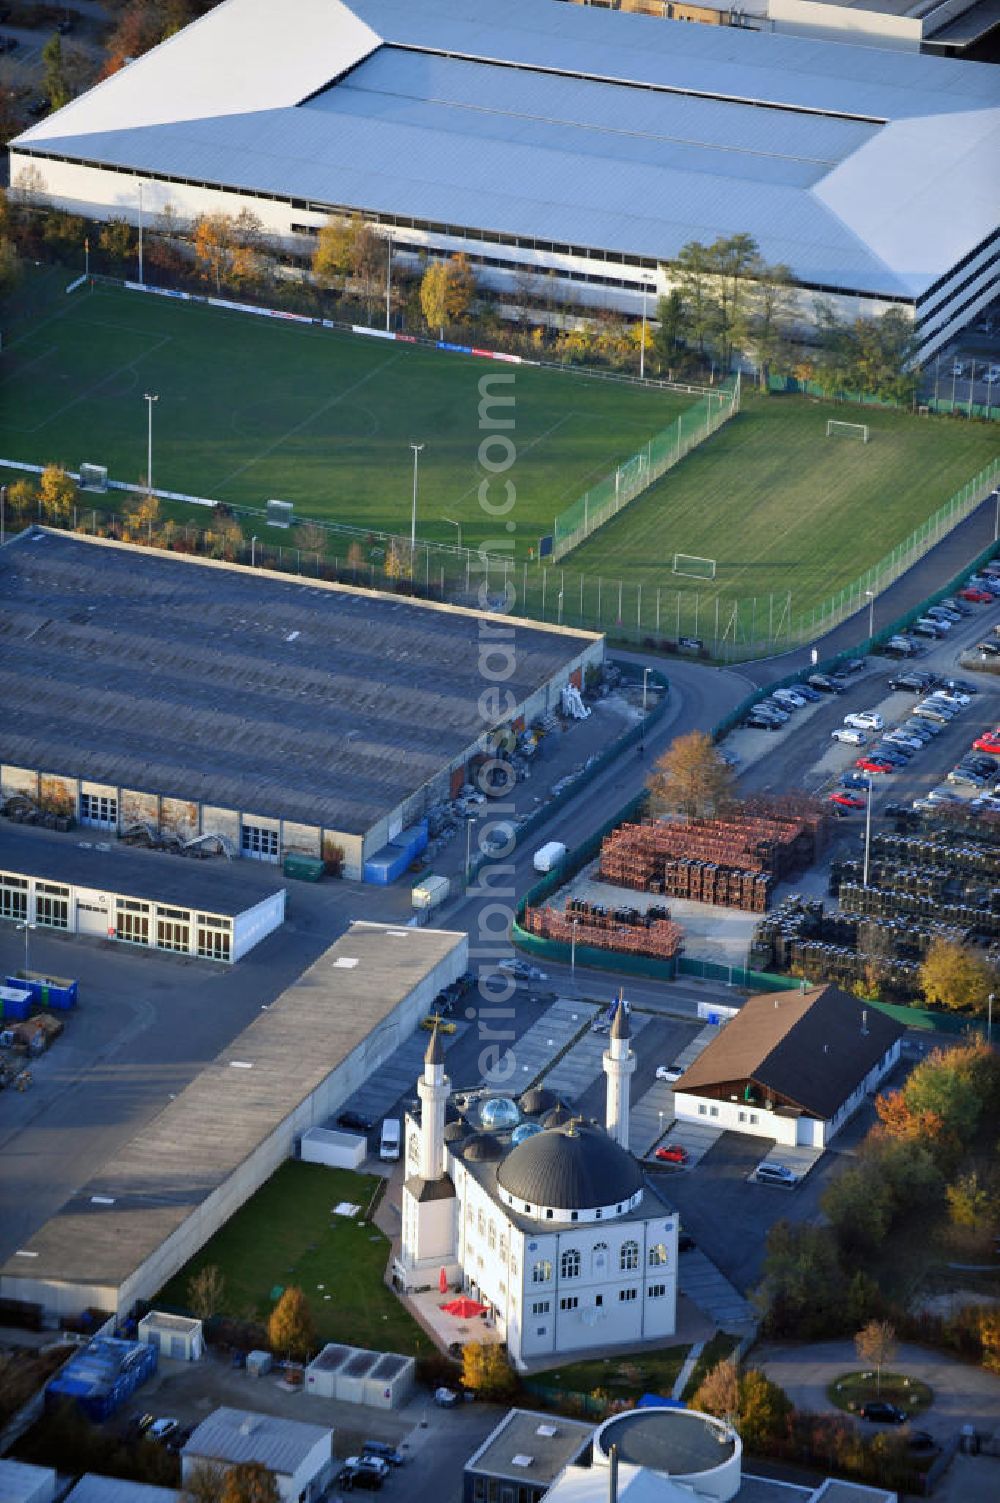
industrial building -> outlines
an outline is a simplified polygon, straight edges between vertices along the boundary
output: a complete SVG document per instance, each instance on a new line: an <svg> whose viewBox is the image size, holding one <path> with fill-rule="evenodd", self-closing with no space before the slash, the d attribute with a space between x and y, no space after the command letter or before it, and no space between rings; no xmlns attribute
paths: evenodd
<svg viewBox="0 0 1000 1503"><path fill-rule="evenodd" d="M831 983L801 992L765 993L750 997L674 1085L674 1109L678 1120L701 1121L719 1129L755 1135L787 1145L824 1148L898 1063L904 1028L885 1013L860 1001Z"/></svg>
<svg viewBox="0 0 1000 1503"><path fill-rule="evenodd" d="M187 1484L200 1465L207 1463L224 1469L228 1466L254 1462L262 1464L275 1478L281 1503L319 1503L334 1472L333 1431L327 1427L253 1412L224 1407L217 1409L197 1426L181 1453L183 1483Z"/></svg>
<svg viewBox="0 0 1000 1503"><path fill-rule="evenodd" d="M686 243L749 233L766 260L789 267L804 319L818 294L847 319L898 308L919 321L924 358L945 344L994 295L1000 243L1000 181L994 169L1000 137L1000 82L990 65L863 47L530 0L305 0L287 0L278 28L270 0L226 0L207 15L13 140L10 149L11 182L28 184L32 198L91 216L189 222L201 214L253 212L273 239L304 254L328 217L359 213L406 259L464 252L484 285L638 313L671 285L670 264Z"/></svg>
<svg viewBox="0 0 1000 1503"><path fill-rule="evenodd" d="M278 882L256 869L234 868L228 861L202 862L90 841L5 825L0 828L0 918L36 927L226 963L238 961L284 921L286 892Z"/></svg>
<svg viewBox="0 0 1000 1503"><path fill-rule="evenodd" d="M465 1464L463 1479L463 1503L486 1503L490 1500L516 1499L518 1503L540 1503L554 1480L567 1465L578 1462L589 1451L595 1426L591 1423L567 1418L562 1415L511 1409Z"/></svg>
<svg viewBox="0 0 1000 1503"><path fill-rule="evenodd" d="M414 1357L396 1353L371 1351L328 1342L305 1370L305 1391L311 1395L385 1409L400 1409L408 1402L414 1390L416 1365Z"/></svg>
<svg viewBox="0 0 1000 1503"><path fill-rule="evenodd" d="M32 527L0 548L0 586L6 604L0 646L0 687L6 712L0 735L0 789L98 830L166 833L185 846L211 836L230 853L273 864L292 851L338 863L344 876L381 882L411 861L426 833L421 816L430 805L455 795L484 758L483 690L491 686L480 664L483 625L501 622L513 669L502 685L515 709L503 722L518 728L557 707L561 689L604 660L603 636L363 590Z"/></svg>
<svg viewBox="0 0 1000 1503"><path fill-rule="evenodd" d="M414 1029L437 993L466 970L468 942L464 934L356 922L129 1142L0 1268L0 1295L40 1303L48 1313L78 1314L89 1307L123 1316L141 1299L150 1299L294 1151L301 1133L326 1121Z"/></svg>

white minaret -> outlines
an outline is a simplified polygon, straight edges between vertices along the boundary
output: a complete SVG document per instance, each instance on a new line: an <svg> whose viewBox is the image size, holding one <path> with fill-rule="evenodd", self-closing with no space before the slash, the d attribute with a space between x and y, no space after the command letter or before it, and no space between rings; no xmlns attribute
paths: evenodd
<svg viewBox="0 0 1000 1503"><path fill-rule="evenodd" d="M444 1072L444 1051L436 1024L425 1054L424 1073L417 1086L418 1094L422 1104L419 1176L426 1181L437 1181L444 1173L444 1133L446 1105L450 1091L450 1082Z"/></svg>
<svg viewBox="0 0 1000 1503"><path fill-rule="evenodd" d="M623 998L620 996L611 1028L608 1048L603 1055L603 1068L608 1078L606 1104L606 1128L609 1135L626 1150L629 1145L630 1077L636 1067L636 1059L630 1047L630 1031L628 1015Z"/></svg>

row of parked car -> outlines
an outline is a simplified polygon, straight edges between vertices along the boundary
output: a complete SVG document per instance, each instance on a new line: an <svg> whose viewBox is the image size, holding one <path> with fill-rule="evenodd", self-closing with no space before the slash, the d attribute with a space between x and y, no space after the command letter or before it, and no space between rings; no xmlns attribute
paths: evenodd
<svg viewBox="0 0 1000 1503"><path fill-rule="evenodd" d="M863 658L846 663L841 671L827 674L817 672L802 681L785 688L774 690L771 696L756 703L742 722L744 728L774 730L780 729L795 711L811 702L818 702L826 695L846 692L852 675L863 670L865 663Z"/></svg>
<svg viewBox="0 0 1000 1503"><path fill-rule="evenodd" d="M983 567L979 573L970 577L956 596L947 598L931 607L906 630L891 637L881 650L888 656L898 658L915 656L926 650L930 641L942 638L962 619L973 614L976 606L994 604L1000 597L1000 561L993 561ZM978 644L976 650L985 655L1000 656L1000 641L987 640Z"/></svg>
<svg viewBox="0 0 1000 1503"><path fill-rule="evenodd" d="M855 770L842 775L830 798L835 805L846 809L863 807L863 794L873 775L886 775L903 769L967 706L978 691L977 686L964 680L938 678L928 673L912 670L889 680L893 690L914 692L919 698L911 713L895 728L887 730L882 716L876 711L853 712L844 717L844 725L831 733L834 740L865 748L855 762ZM876 743L869 747L866 742L874 735Z"/></svg>

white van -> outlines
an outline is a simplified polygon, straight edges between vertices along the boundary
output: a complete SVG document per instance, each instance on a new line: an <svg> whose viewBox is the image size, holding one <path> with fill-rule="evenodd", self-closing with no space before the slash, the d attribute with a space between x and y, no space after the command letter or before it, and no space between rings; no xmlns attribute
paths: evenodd
<svg viewBox="0 0 1000 1503"><path fill-rule="evenodd" d="M553 871L562 861L567 853L566 845L557 841L550 841L541 847L534 853L533 862L534 868L537 872L546 873Z"/></svg>
<svg viewBox="0 0 1000 1503"><path fill-rule="evenodd" d="M397 1161L400 1156L401 1130L401 1123L399 1119L387 1119L382 1122L379 1156L381 1160L390 1161Z"/></svg>

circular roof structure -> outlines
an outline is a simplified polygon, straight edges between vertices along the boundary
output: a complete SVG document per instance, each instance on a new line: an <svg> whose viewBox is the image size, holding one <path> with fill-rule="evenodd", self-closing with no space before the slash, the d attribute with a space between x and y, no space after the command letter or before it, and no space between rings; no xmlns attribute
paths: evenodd
<svg viewBox="0 0 1000 1503"><path fill-rule="evenodd" d="M557 1101L555 1105L542 1119L542 1127L547 1128L553 1128L567 1125L572 1119L572 1111L561 1101Z"/></svg>
<svg viewBox="0 0 1000 1503"><path fill-rule="evenodd" d="M462 1151L462 1155L466 1160L477 1161L495 1160L501 1158L503 1153L503 1147L497 1138L490 1133L485 1132L476 1135L469 1140Z"/></svg>
<svg viewBox="0 0 1000 1503"><path fill-rule="evenodd" d="M706 1489L706 1473L716 1473L710 1495L718 1499L731 1498L739 1488L742 1446L737 1433L722 1420L698 1411L659 1407L649 1407L614 1416L598 1429L594 1437L595 1461L606 1462L612 1445L616 1447L619 1460L656 1472L668 1474L675 1480L699 1480L696 1485Z"/></svg>
<svg viewBox="0 0 1000 1503"><path fill-rule="evenodd" d="M448 1122L443 1131L443 1138L446 1143L458 1141L465 1135L466 1129L465 1125L460 1118L459 1119Z"/></svg>
<svg viewBox="0 0 1000 1503"><path fill-rule="evenodd" d="M523 1122L514 1130L511 1136L511 1142L514 1147L526 1139L543 1131L543 1129L539 1124L531 1122Z"/></svg>
<svg viewBox="0 0 1000 1503"><path fill-rule="evenodd" d="M601 1129L586 1123L575 1121L567 1126L548 1130L528 1137L509 1152L498 1172L498 1184L515 1199L535 1206L569 1210L588 1210L628 1201L642 1188L642 1175L634 1158Z"/></svg>
<svg viewBox="0 0 1000 1503"><path fill-rule="evenodd" d="M520 1121L520 1110L511 1098L502 1096L487 1099L480 1107L480 1119L483 1127L492 1130L501 1130L516 1127Z"/></svg>
<svg viewBox="0 0 1000 1503"><path fill-rule="evenodd" d="M557 1106L559 1100L554 1093L546 1088L537 1086L530 1088L520 1096L519 1103L521 1110L525 1113L531 1115L537 1115L551 1110Z"/></svg>

